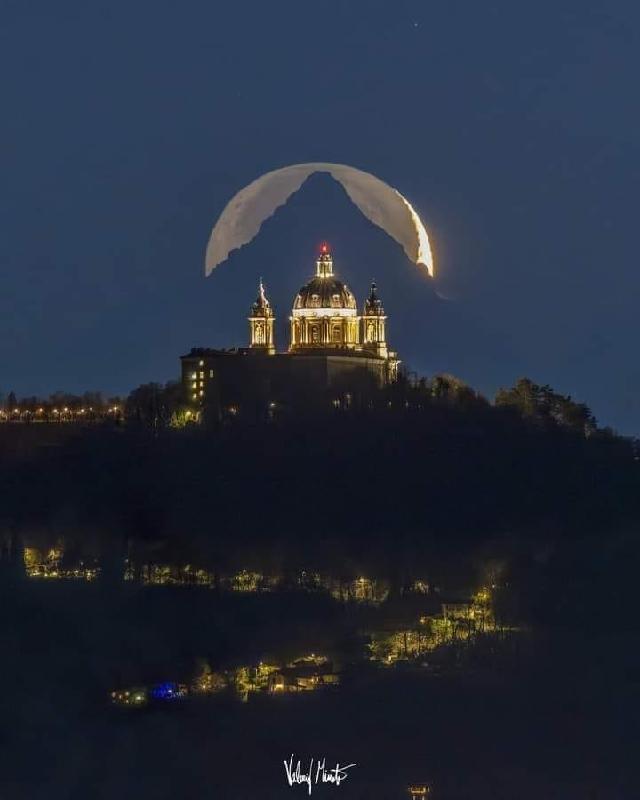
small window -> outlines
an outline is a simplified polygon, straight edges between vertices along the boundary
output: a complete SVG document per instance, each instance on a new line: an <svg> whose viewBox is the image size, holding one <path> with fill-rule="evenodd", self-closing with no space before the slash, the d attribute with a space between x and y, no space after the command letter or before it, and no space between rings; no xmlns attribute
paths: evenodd
<svg viewBox="0 0 640 800"><path fill-rule="evenodd" d="M209 378L213 378L214 374L214 372L211 368L209 371Z"/></svg>

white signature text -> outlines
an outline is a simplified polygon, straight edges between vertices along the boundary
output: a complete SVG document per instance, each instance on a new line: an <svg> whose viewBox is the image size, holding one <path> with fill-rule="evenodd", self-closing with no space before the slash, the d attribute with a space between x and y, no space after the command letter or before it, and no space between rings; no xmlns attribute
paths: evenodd
<svg viewBox="0 0 640 800"><path fill-rule="evenodd" d="M297 759L294 767L294 755L292 754L289 760L283 762L288 783L290 787L295 785L306 784L309 796L311 795L313 786L319 784L331 784L338 786L348 778L347 771L357 765L353 763L342 766L338 763L332 768L327 767L325 758L319 759L309 758L308 767L303 767L301 759Z"/></svg>

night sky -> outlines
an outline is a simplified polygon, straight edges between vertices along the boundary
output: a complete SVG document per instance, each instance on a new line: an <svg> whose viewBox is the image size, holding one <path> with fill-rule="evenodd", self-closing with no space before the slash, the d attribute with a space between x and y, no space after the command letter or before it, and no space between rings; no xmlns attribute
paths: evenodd
<svg viewBox="0 0 640 800"><path fill-rule="evenodd" d="M312 272L317 242L327 238L333 245L336 269L362 301L368 282L375 276L389 316L389 339L412 371L454 373L490 395L523 374L589 403L600 421L625 433L640 434L640 367L638 359L638 256L640 8L637 2L434 2L423 0L278 1L126 2L4 0L0 14L1 188L0 392L24 394L93 389L125 393L139 383L178 377L178 356L194 345L223 346L246 344L246 315L261 275L278 313L278 345L286 346L286 320L295 292ZM234 192L266 170L303 161L341 162L369 171L397 187L420 212L433 240L437 277L433 285L405 258L399 246L365 220L329 176L315 176L263 229L261 236L204 279L204 253L212 224Z"/></svg>

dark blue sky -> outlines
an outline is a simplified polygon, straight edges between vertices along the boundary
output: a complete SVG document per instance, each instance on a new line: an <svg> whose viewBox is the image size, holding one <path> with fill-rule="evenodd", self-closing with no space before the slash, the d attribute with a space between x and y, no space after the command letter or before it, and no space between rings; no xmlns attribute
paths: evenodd
<svg viewBox="0 0 640 800"><path fill-rule="evenodd" d="M264 275L280 317L280 345L293 293L311 271L316 242L326 237L333 243L337 268L361 298L371 276L377 277L390 319L390 339L414 370L454 372L489 394L525 374L590 403L600 421L628 433L640 434L640 366L638 360L638 257L640 8L636 2L431 2L427 0L171 2L3 1L0 28L2 123L0 127L1 193L0 391L26 393L89 389L124 392L140 382L177 377L179 355L193 345L243 344L257 276ZM205 280L202 263L210 228L232 193L264 171L291 163L316 160L344 162L372 172L399 188L421 212L433 240L441 301L391 240L364 220L329 177L317 176L264 229L263 234Z"/></svg>

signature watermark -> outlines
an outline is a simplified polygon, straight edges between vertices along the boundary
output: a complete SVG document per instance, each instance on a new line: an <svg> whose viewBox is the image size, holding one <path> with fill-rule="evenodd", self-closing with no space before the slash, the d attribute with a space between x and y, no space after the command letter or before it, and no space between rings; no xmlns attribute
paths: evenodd
<svg viewBox="0 0 640 800"><path fill-rule="evenodd" d="M306 784L308 795L312 795L312 787L319 784L327 784L338 786L348 778L348 770L357 765L353 763L342 766L338 763L331 767L327 766L325 758L318 759L310 758L307 765L303 767L301 759L297 759L294 765L294 755L292 754L289 760L283 761L287 781L290 787Z"/></svg>

